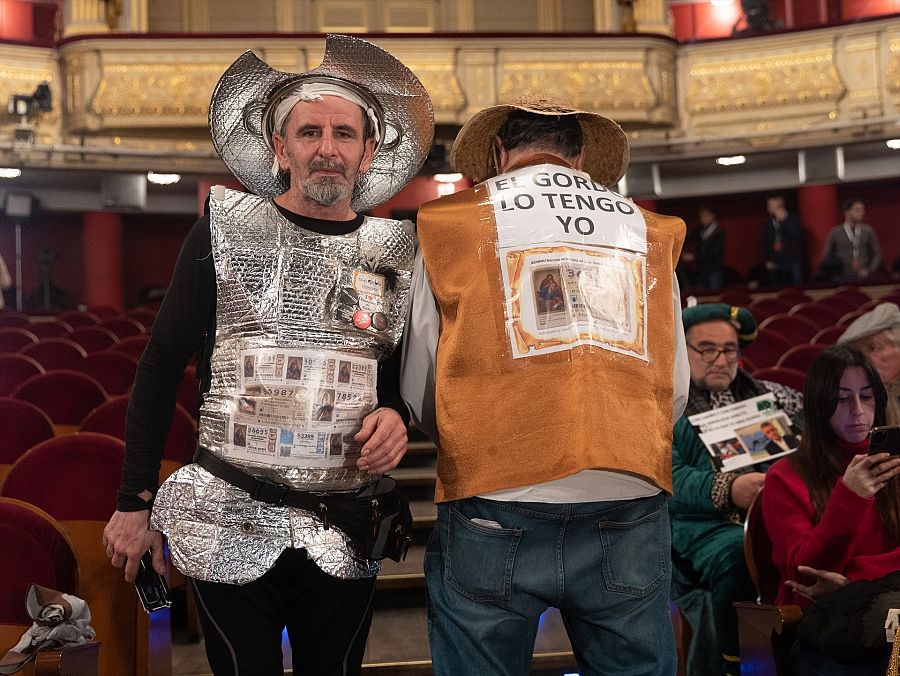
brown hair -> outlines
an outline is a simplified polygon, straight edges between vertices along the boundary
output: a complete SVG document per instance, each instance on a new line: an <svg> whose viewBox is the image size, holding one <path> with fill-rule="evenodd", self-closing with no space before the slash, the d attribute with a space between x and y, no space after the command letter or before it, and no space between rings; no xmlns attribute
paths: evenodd
<svg viewBox="0 0 900 676"><path fill-rule="evenodd" d="M816 523L821 520L833 486L844 471L839 439L831 427L830 419L837 407L840 381L845 371L852 367L862 368L872 388L875 401L875 425L884 425L887 396L885 388L875 369L862 352L851 346L839 345L828 348L818 355L809 368L804 390L804 433L797 451L788 459L806 484L814 510ZM875 495L877 510L891 542L900 545L900 483L892 479Z"/></svg>

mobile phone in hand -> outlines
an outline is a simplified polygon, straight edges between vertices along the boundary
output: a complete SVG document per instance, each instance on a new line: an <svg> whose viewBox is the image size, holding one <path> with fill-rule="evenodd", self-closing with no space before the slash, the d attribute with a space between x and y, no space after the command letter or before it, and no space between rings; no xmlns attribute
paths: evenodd
<svg viewBox="0 0 900 676"><path fill-rule="evenodd" d="M900 455L900 425L874 427L869 434L869 455L886 452L895 455Z"/></svg>
<svg viewBox="0 0 900 676"><path fill-rule="evenodd" d="M168 586L164 578L153 568L151 551L149 549L142 557L137 575L134 584L142 604L146 612L150 613L157 610L170 607L171 603Z"/></svg>

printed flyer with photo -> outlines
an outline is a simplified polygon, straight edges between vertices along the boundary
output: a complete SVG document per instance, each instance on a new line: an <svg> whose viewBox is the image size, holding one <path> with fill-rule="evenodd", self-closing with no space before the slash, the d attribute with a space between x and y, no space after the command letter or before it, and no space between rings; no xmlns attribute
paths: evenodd
<svg viewBox="0 0 900 676"><path fill-rule="evenodd" d="M799 447L800 436L787 415L777 405L773 394L769 393L730 405L690 416L688 420L695 428L708 451L716 468L724 472L775 459L793 452Z"/></svg>
<svg viewBox="0 0 900 676"><path fill-rule="evenodd" d="M583 172L554 164L526 167L487 181L490 205L493 212L502 279L506 318L512 357L516 359L567 350L587 344L647 361L647 233L643 215L632 201L595 182Z"/></svg>

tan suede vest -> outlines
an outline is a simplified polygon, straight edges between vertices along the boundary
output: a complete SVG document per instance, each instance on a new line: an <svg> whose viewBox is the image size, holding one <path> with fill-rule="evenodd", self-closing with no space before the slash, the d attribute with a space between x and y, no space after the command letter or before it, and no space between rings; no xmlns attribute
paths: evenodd
<svg viewBox="0 0 900 676"><path fill-rule="evenodd" d="M673 274L686 231L682 220L641 210L646 222L647 252L647 362L594 346L577 346L569 350L520 359L510 358L510 340L505 329L503 295L492 207L485 203L486 187L482 185L429 203L419 210L418 227L421 248L442 322L437 354L435 406L440 442L435 500L444 501L557 479L592 467L635 473L671 494L671 452L674 343ZM517 166L562 162L550 156L538 155Z"/></svg>

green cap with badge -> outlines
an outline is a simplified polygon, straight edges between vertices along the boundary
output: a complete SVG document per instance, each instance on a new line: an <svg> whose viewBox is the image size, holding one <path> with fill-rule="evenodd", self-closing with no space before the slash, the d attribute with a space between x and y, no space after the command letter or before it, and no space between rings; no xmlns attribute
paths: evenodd
<svg viewBox="0 0 900 676"><path fill-rule="evenodd" d="M696 325L710 321L725 321L731 323L737 331L740 349L748 347L757 338L757 323L754 316L748 309L729 305L725 303L705 303L682 309L682 320L685 331Z"/></svg>

